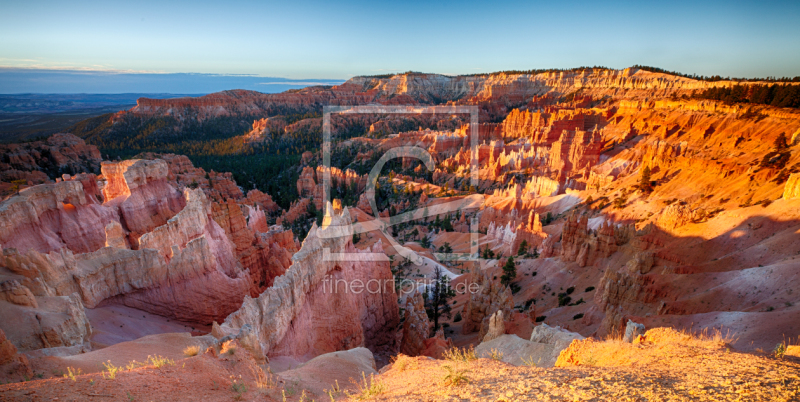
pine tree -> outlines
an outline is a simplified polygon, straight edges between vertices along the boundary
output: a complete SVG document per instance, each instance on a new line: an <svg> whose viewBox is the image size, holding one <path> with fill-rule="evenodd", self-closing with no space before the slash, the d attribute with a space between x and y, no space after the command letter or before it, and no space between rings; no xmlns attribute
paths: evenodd
<svg viewBox="0 0 800 402"><path fill-rule="evenodd" d="M490 249L488 245L487 244L484 250L483 250L481 254L483 259L490 259L494 258L494 254L493 250Z"/></svg>
<svg viewBox="0 0 800 402"><path fill-rule="evenodd" d="M452 232L453 230L452 223L451 225L451 220L449 214L448 215L447 214L442 222L442 228L447 232Z"/></svg>
<svg viewBox="0 0 800 402"><path fill-rule="evenodd" d="M528 245L527 241L523 239L519 246L517 255L519 255L521 256L526 254L527 253Z"/></svg>
<svg viewBox="0 0 800 402"><path fill-rule="evenodd" d="M426 312L429 318L433 320L434 324L431 335L432 337L439 328L439 317L445 317L450 318L451 314L451 305L450 300L456 295L454 290L450 286L450 278L443 274L441 267L436 266L434 273L433 280L427 292L423 294L425 301Z"/></svg>
<svg viewBox="0 0 800 402"><path fill-rule="evenodd" d="M509 257L502 269L503 269L504 273L501 277L501 283L506 286L509 286L516 276L516 265L513 257Z"/></svg>
<svg viewBox="0 0 800 402"><path fill-rule="evenodd" d="M420 240L420 245L424 248L428 249L431 245L430 241L426 235L423 235L421 241Z"/></svg>
<svg viewBox="0 0 800 402"><path fill-rule="evenodd" d="M652 191L651 180L651 171L649 166L645 166L641 174L640 184L640 188L643 192L648 193Z"/></svg>

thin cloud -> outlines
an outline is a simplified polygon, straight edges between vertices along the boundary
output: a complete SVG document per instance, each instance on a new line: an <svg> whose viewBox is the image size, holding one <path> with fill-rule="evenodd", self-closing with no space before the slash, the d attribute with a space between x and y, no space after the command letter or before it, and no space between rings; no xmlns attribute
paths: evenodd
<svg viewBox="0 0 800 402"><path fill-rule="evenodd" d="M30 70L45 71L49 70L54 71L63 71L86 72L116 74L170 74L162 71L122 69L116 69L104 67L92 67L63 65L52 65L32 64L23 66L17 65L0 65L0 69L7 70Z"/></svg>
<svg viewBox="0 0 800 402"><path fill-rule="evenodd" d="M260 85L300 85L304 86L317 85L339 85L345 81L327 82L305 81L283 81L281 82L260 82L255 84Z"/></svg>

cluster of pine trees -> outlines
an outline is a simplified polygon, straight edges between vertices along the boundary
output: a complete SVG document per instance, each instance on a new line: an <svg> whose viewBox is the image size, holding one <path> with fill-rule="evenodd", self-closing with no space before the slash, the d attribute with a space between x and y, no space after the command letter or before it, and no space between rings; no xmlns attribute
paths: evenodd
<svg viewBox="0 0 800 402"><path fill-rule="evenodd" d="M800 85L784 84L764 84L742 85L736 85L729 87L720 87L707 89L699 93L695 94L695 98L707 99L733 103L748 103L769 105L777 107L800 108Z"/></svg>
<svg viewBox="0 0 800 402"><path fill-rule="evenodd" d="M686 74L675 71L671 71L656 67L640 65L634 65L633 68L656 73L660 73L683 77L692 79L712 82L725 80L728 81L737 81L741 82L752 81L781 82L800 82L800 75L793 78L787 77L778 78L774 77L758 78L739 78L723 77L719 75L708 76L693 74Z"/></svg>

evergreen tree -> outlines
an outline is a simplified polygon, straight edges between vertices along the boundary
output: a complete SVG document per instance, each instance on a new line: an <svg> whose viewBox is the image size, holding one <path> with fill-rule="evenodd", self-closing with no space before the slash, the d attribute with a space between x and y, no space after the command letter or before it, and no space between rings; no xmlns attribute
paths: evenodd
<svg viewBox="0 0 800 402"><path fill-rule="evenodd" d="M431 245L430 241L427 236L423 235L422 239L421 239L420 243L423 248L430 248Z"/></svg>
<svg viewBox="0 0 800 402"><path fill-rule="evenodd" d="M456 295L454 290L450 286L450 279L443 272L441 268L437 266L435 269L432 282L429 286L428 291L423 294L425 301L425 306L427 315L434 323L431 336L439 329L439 318L444 317L451 318L451 305L450 300Z"/></svg>
<svg viewBox="0 0 800 402"><path fill-rule="evenodd" d="M651 170L649 166L645 166L641 173L640 184L640 188L643 192L648 193L652 191L651 178Z"/></svg>
<svg viewBox="0 0 800 402"><path fill-rule="evenodd" d="M439 252L442 253L450 253L452 252L452 248L449 243L450 242L446 242L441 246L439 248Z"/></svg>
<svg viewBox="0 0 800 402"><path fill-rule="evenodd" d="M483 259L491 259L495 257L493 250L490 249L488 245L487 244L484 250L483 250L481 254Z"/></svg>
<svg viewBox="0 0 800 402"><path fill-rule="evenodd" d="M516 265L513 257L509 257L502 269L503 269L504 273L501 277L501 283L506 286L509 286L516 276Z"/></svg>
<svg viewBox="0 0 800 402"><path fill-rule="evenodd" d="M522 240L522 241L519 246L518 251L518 255L520 255L521 256L527 254L528 244L526 240Z"/></svg>
<svg viewBox="0 0 800 402"><path fill-rule="evenodd" d="M452 226L451 221L449 214L448 215L447 214L442 222L442 226L443 230L447 232L451 232L454 230Z"/></svg>

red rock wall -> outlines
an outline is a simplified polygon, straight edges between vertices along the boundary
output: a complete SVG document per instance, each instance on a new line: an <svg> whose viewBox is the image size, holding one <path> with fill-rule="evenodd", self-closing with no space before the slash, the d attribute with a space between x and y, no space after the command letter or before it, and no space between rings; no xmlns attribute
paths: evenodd
<svg viewBox="0 0 800 402"><path fill-rule="evenodd" d="M326 246L331 254L345 252L357 255L364 252L352 246L351 236L328 239L319 238L316 226L311 231L300 249L293 258L293 264L285 274L275 280L274 284L256 299L246 298L240 310L230 315L221 326L221 331L226 334L235 334L245 325L249 325L255 331L263 352L272 356L285 355L296 357L312 357L318 354L363 345L381 354L395 353L398 347L396 332L399 321L397 301L393 285L385 288L373 286L374 292L350 292L343 288L332 288L335 278L350 281L389 280L392 276L388 262L362 261L328 261L324 258ZM342 216L335 215L331 217L331 227L350 224L349 212L345 211ZM365 252L381 253L380 243Z"/></svg>

